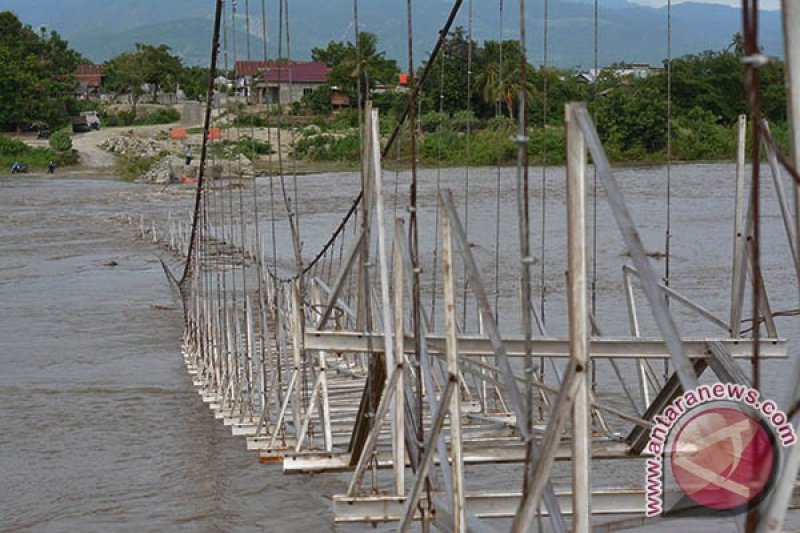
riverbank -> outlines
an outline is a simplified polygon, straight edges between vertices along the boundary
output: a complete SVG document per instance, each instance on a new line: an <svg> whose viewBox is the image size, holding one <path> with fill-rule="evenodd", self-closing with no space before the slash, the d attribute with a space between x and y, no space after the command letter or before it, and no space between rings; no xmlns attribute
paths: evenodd
<svg viewBox="0 0 800 533"><path fill-rule="evenodd" d="M54 176L76 178L111 178L137 181L158 160L168 155L177 161L181 161L186 144L193 146L193 173L197 171L202 140L202 128L187 128L186 140L171 139L170 130L185 126L178 123L168 124L109 128L72 135L72 143L81 163L58 167ZM302 130L291 131L287 129L259 128L229 128L223 130L223 146L242 146L241 152L246 152L251 138L263 150L271 153L247 154L252 161L256 175L275 173L283 165L284 173L299 175L358 171L361 165L357 158L321 159L313 157L294 158L293 150L307 137ZM428 169L462 167L472 159L459 147L460 158L450 155L437 158L438 153L424 147L425 138L431 139L431 133L423 137L418 167ZM654 154L638 159L618 159L608 153L615 166L621 168L644 168L666 164L668 160L664 154ZM403 171L409 168L411 159L405 154L400 157L390 155L384 161L384 168L389 171ZM503 168L516 166L516 159L507 155L492 162L472 162L469 166L475 168ZM731 161L731 157L721 158L700 158L692 160L671 160L673 165L718 163ZM8 136L23 142L32 148L46 148L49 141L36 139L32 136ZM121 140L133 146L141 145L148 148L135 148L123 154L116 154L105 149L112 143L119 145ZM563 160L553 152L547 160L550 167L563 166ZM538 153L528 159L531 166L544 166L542 154ZM29 173L29 176L50 177L42 167ZM134 162L135 176L126 170L124 163ZM143 170L135 169L137 160ZM472 146L476 150L480 150L480 146Z"/></svg>

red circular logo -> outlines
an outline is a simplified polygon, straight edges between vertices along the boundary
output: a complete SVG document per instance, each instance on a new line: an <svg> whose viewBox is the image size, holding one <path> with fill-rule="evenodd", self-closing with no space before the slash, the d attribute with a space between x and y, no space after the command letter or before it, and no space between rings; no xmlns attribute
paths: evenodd
<svg viewBox="0 0 800 533"><path fill-rule="evenodd" d="M671 451L671 463L674 477L682 491L695 502L704 507L717 510L731 510L752 502L762 494L773 473L774 457L773 443L767 430L754 418L738 409L718 407L705 410L695 415L684 424L674 439Z"/></svg>

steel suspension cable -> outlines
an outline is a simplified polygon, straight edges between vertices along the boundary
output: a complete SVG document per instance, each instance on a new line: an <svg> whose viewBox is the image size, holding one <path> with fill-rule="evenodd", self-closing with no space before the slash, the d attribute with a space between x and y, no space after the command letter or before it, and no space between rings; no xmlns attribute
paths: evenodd
<svg viewBox="0 0 800 533"><path fill-rule="evenodd" d="M591 311L593 316L596 316L597 292L597 198L597 166L593 164L592 183L592 241L591 264ZM594 0L593 19L593 66L595 75L592 97L596 110L598 90L597 78L599 70L599 4L598 0ZM595 392L597 379L597 369L595 361L591 360L591 390Z"/></svg>
<svg viewBox="0 0 800 533"><path fill-rule="evenodd" d="M443 51L439 57L440 65L440 71L438 103L439 121L437 128L439 136L439 141L437 145L436 191L436 197L438 200L441 189L442 151L444 128L444 99L445 63L448 55ZM436 305L438 293L437 289L438 273L439 244L440 210L436 207L435 216L433 262L433 271L431 301L431 328L436 329Z"/></svg>
<svg viewBox="0 0 800 533"><path fill-rule="evenodd" d="M667 5L667 62L666 66L667 86L666 102L667 106L667 118L666 122L667 136L666 188L666 207L665 242L664 284L669 287L671 274L670 270L671 264L671 240L672 236L671 225L672 168L672 0L668 0ZM663 377L665 384L669 378L669 359L665 358L663 364ZM670 299L664 298L668 305Z"/></svg>
<svg viewBox="0 0 800 533"><path fill-rule="evenodd" d="M413 92L418 92L430 73L430 69L442 47L463 0L456 0L454 5L445 24L440 31L438 40L430 56L430 60L425 65ZM409 110L407 106L382 151L382 157L385 158L397 139L399 132L409 115ZM357 209L351 209L345 217L339 227L343 228L351 216L357 215ZM337 231L323 247L328 249L339 234ZM354 199L352 203L356 206L361 202L363 193L360 191ZM279 165L282 169L281 157L279 152ZM278 129L279 143L280 145L280 129ZM416 93L413 98L416 102ZM282 7L283 2L279 2Z"/></svg>
<svg viewBox="0 0 800 533"><path fill-rule="evenodd" d="M261 0L261 21L262 25L261 30L262 36L263 56L264 62L269 61L268 60L267 19L266 0Z"/></svg>
<svg viewBox="0 0 800 533"><path fill-rule="evenodd" d="M752 179L750 195L750 203L753 212L752 239L750 243L752 247L752 345L753 353L751 361L752 369L752 384L755 389L760 390L761 379L760 358L760 345L761 329L760 325L762 289L761 284L762 275L761 268L761 237L760 175L762 130L763 126L760 89L760 67L763 63L759 57L761 53L758 42L758 25L759 19L758 0L743 0L744 55L746 93L751 114L751 163ZM748 511L744 529L749 533L757 530L761 519L759 506L752 506ZM763 449L756 448L755 454L765 453Z"/></svg>
<svg viewBox="0 0 800 533"><path fill-rule="evenodd" d="M761 290L760 210L760 173L762 120L759 64L756 58L760 52L758 41L758 0L743 0L744 51L746 56L743 60L746 66L745 77L746 89L751 115L751 160L752 180L750 198L753 211L752 242L752 313L753 323L758 325L761 314ZM752 333L753 340L752 373L753 388L760 389L760 327L754 327Z"/></svg>
<svg viewBox="0 0 800 533"><path fill-rule="evenodd" d="M359 16L359 5L358 0L353 0L354 32L356 65L356 70L358 74L355 81L356 85L356 92L358 123L359 127L357 128L358 134L360 161L360 170L362 181L363 182L365 172L364 141L364 136L363 127L364 123L363 110L364 105L362 92L361 57L360 27Z"/></svg>
<svg viewBox="0 0 800 533"><path fill-rule="evenodd" d="M439 33L437 41L430 55L429 59L425 64L420 75L417 83L412 86L411 82L413 76L413 72L409 72L409 103L398 120L382 151L382 158L386 157L397 138L406 120L412 112L412 102L416 102L418 95L428 76L438 55L445 43L447 36L459 10L464 0L455 0L453 7L450 12L447 20Z"/></svg>
<svg viewBox="0 0 800 533"><path fill-rule="evenodd" d="M282 197L292 239L292 243L295 261L295 271L298 279L302 276L303 267L300 244L299 234L295 224L296 206L292 207L285 181L285 169L281 149L278 150L279 174L279 179ZM283 61L284 26L287 15L286 10L286 0L279 0L279 32L278 57L281 58L280 62L277 66L278 70L278 86L283 80L283 70L282 65L286 65L286 69L291 70L291 63L287 60ZM276 110L278 124L277 133L278 145L282 148L281 135L281 110L282 104L280 91L278 91L278 104Z"/></svg>
<svg viewBox="0 0 800 533"><path fill-rule="evenodd" d="M247 289L246 232L244 207L243 176L239 154L235 154L238 165L235 170L239 178L237 187L238 191L239 243L236 242L236 230L233 191L232 189L229 196L231 223L231 241L234 251L238 245L241 256L242 304L244 310L247 300ZM240 146L242 124L239 120L233 132L235 137L235 146ZM248 51L249 55L249 1L246 0L246 16ZM235 264L232 264L232 273L234 288L233 297L234 307L236 310L236 297ZM246 84L244 90L244 96L249 101L252 79L250 84ZM234 66L239 62L234 38ZM235 34L236 4L234 0L234 36ZM229 159L229 175L232 165ZM233 175L231 174L231 186L233 183ZM246 70L241 73L246 76ZM235 255L230 259L234 260Z"/></svg>
<svg viewBox="0 0 800 533"><path fill-rule="evenodd" d="M494 285L494 313L498 322L500 321L499 314L500 270L499 266L500 254L500 244L501 184L501 157L498 153L496 164L495 195L495 214ZM504 42L503 38L504 20L504 0L499 0L499 16L500 20L499 33L498 83L497 92L495 96L495 117L502 117L502 107L500 101L501 96L505 90L505 84L503 79L504 67Z"/></svg>
<svg viewBox="0 0 800 533"><path fill-rule="evenodd" d="M472 122L472 76L473 54L473 4L472 0L468 0L467 58L466 89L466 104L467 118L465 148L465 156L466 162L465 169L464 192L464 230L466 235L469 236L469 215L471 152ZM462 331L467 331L467 301L468 277L465 275L462 291Z"/></svg>
<svg viewBox="0 0 800 533"><path fill-rule="evenodd" d="M231 13L231 38L234 67L234 93L238 95L238 81L235 73L237 58L237 24L236 20L237 16L237 0L232 0L231 5L232 12Z"/></svg>
<svg viewBox="0 0 800 533"><path fill-rule="evenodd" d="M393 138L406 115L408 119L410 138L410 160L411 180L409 198L409 217L408 240L413 270L412 283L412 332L415 343L416 369L416 401L418 457L422 457L424 453L424 412L422 376L422 326L421 322L418 235L417 212L417 163L416 142L417 128L416 105L418 93L424 82L424 74L430 71L430 67L447 34L440 34L435 50L423 71L423 75L417 83L414 69L413 46L413 21L412 0L407 0L407 41L409 94L406 112L393 133ZM431 485L430 478L426 478L425 484L429 505L431 501ZM455 7L448 22L452 23L457 8ZM384 150L384 154L391 147L392 137ZM420 502L420 511L425 515ZM460 5L461 0L457 0L455 4Z"/></svg>
<svg viewBox="0 0 800 533"><path fill-rule="evenodd" d="M300 225L300 215L298 199L297 166L297 162L296 158L292 158L292 179L294 203L294 226L298 243L298 262L297 269L301 284L301 295L302 297L304 284L302 278L303 269L302 252L302 245ZM293 89L294 81L293 77L290 28L289 1L284 0L284 21L286 37L286 58L288 66L289 100L290 106L293 102ZM295 140L295 115L294 108L290 107L290 111L289 115L290 121L289 127L290 145L294 152Z"/></svg>
<svg viewBox="0 0 800 533"><path fill-rule="evenodd" d="M525 376L534 376L532 350L532 339L530 297L530 265L532 261L530 254L529 231L529 177L528 160L527 83L528 78L525 9L525 0L519 0L520 30L519 43L520 49L520 82L518 118L519 128L516 140L518 148L517 187L520 253L521 304L525 359ZM525 395L527 406L526 420L519 422L526 424L527 434L531 432L533 424L533 389L531 379L525 379ZM526 467L524 471L523 492L527 491L528 481L533 463L533 441L531 438L526 444Z"/></svg>
<svg viewBox="0 0 800 533"><path fill-rule="evenodd" d="M226 77L228 74L229 67L228 58L228 43L227 20L228 18L227 13L227 9L224 4L225 4L225 0L221 0L223 4L222 13L221 12L222 20L223 44L223 60L224 58L223 66Z"/></svg>
<svg viewBox="0 0 800 533"><path fill-rule="evenodd" d="M547 143L543 141L542 146L541 210L540 258L539 281L540 297L539 301L541 322L546 325L546 295L547 291L545 267L546 259L547 227L547 188L548 154ZM547 133L549 109L548 93L549 87L549 66L548 62L549 42L548 36L549 26L549 0L544 0L543 25L543 120L542 125L544 137ZM540 359L539 379L544 380L544 358Z"/></svg>
<svg viewBox="0 0 800 533"><path fill-rule="evenodd" d="M254 229L254 252L256 263L258 267L258 286L259 308L263 307L264 294L263 279L262 281L261 271L264 266L262 259L262 241L261 237L259 204L257 181L257 172L255 166L255 162L257 155L254 123L251 121L250 129L251 149L251 154L250 158L253 163L254 176L253 177L252 190ZM266 43L267 39L266 26L266 11L265 0L261 0L261 26L263 46L263 51L262 60L266 65L267 59L267 48Z"/></svg>
<svg viewBox="0 0 800 533"><path fill-rule="evenodd" d="M201 149L200 168L198 174L198 181L196 191L192 227L187 254L187 259L183 275L180 281L180 285L188 284L193 266L193 252L196 245L197 236L198 216L201 206L202 189L204 181L204 170L207 153L207 146L214 91L214 81L216 70L222 12L224 7L222 0L217 0L215 15L214 30L212 40L211 58L209 72L209 79L207 91L206 113L204 121L203 139Z"/></svg>
<svg viewBox="0 0 800 533"><path fill-rule="evenodd" d="M251 59L251 45L250 22L250 15L249 0L245 0L245 20L246 36L246 40L247 60L250 61Z"/></svg>

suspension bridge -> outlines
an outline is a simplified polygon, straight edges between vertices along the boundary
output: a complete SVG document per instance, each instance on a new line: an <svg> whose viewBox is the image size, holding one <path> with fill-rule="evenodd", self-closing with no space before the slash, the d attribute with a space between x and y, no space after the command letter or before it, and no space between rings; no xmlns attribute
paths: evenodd
<svg viewBox="0 0 800 533"><path fill-rule="evenodd" d="M348 473L349 481L333 499L333 521L340 523L390 523L402 531L416 527L460 531L509 527L514 531L585 531L643 523L647 502L644 484L601 488L591 478L600 466L610 472L637 463L642 479L654 418L684 391L695 389L702 379L758 387L761 360L781 360L786 390L770 391L792 417L800 380L789 343L778 330L759 260L760 188L756 164L748 198L745 159L747 118L741 117L732 224L731 292L726 317L679 291L657 271L585 104L575 103L566 106L567 158L564 195L566 244L560 259L566 273L564 336L549 334L543 306L535 306L528 164L524 90L520 98L519 160L511 202L498 191L494 258L486 259L469 224L469 189L459 195L440 185L425 204L433 207L434 225L421 218L413 145L418 84L409 47L410 93L404 121L412 147L408 202L403 217L392 204L383 159L400 136L402 124L387 138L381 136L378 111L363 101L361 190L343 206L339 224L320 226L300 218L297 176L281 159L268 177L266 198L229 162L220 179L207 179L205 169L214 165L204 146L195 206L189 221L172 217L162 228L142 220L140 230L185 260L182 278L174 280L185 305L184 363L203 402L265 462L290 474ZM765 152L794 270L799 282L798 215L788 204L798 190L799 120L793 120L794 154L781 156L766 125L755 111L750 121L756 160ZM598 202L606 202L612 223L630 258L617 257L622 277L617 309L630 330L627 336L608 336L595 308ZM791 504L800 454L789 447L761 512L748 515L747 530L778 531ZM514 213L519 242L512 279L499 280L500 210ZM800 35L787 30L787 66L791 88L800 88ZM226 6L218 0L212 58L214 73ZM676 311L692 319L705 334L691 337L680 334ZM752 74L759 67L754 27L745 26ZM800 7L785 1L786 28L800 28ZM430 58L435 58L462 2L456 1ZM330 236L316 251L304 250L306 232ZM289 50L288 6L281 0L281 36ZM513 483L487 475L482 467L505 469ZM799 90L791 91L789 115L797 119ZM501 283L514 283L513 297L499 298ZM742 325L752 301L752 331L745 334ZM212 127L212 81L204 131ZM525 44L524 6L521 1L520 43ZM745 2L745 12L752 15L756 2ZM600 391L596 373L607 376ZM750 85L751 103L758 91Z"/></svg>

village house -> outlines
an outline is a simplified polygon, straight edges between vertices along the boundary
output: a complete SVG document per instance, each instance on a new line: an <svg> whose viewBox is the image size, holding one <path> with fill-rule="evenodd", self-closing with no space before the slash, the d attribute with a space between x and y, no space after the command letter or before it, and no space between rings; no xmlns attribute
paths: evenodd
<svg viewBox="0 0 800 533"><path fill-rule="evenodd" d="M252 86L253 80L275 62L271 61L236 61L234 67L234 84L238 96L250 96L250 91Z"/></svg>
<svg viewBox="0 0 800 533"><path fill-rule="evenodd" d="M88 99L96 99L100 97L102 91L103 81L103 64L80 64L77 68L74 78L78 84L75 96L79 98Z"/></svg>
<svg viewBox="0 0 800 533"><path fill-rule="evenodd" d="M331 101L331 106L334 113L338 112L346 108L349 108L351 103L349 95L344 91L339 88L334 86L335 87L331 87L330 95Z"/></svg>
<svg viewBox="0 0 800 533"><path fill-rule="evenodd" d="M330 69L322 62L252 61L237 61L235 65L235 71L237 95L247 97L249 102L270 104L279 103L291 103L300 101L304 95L309 94L325 83Z"/></svg>

